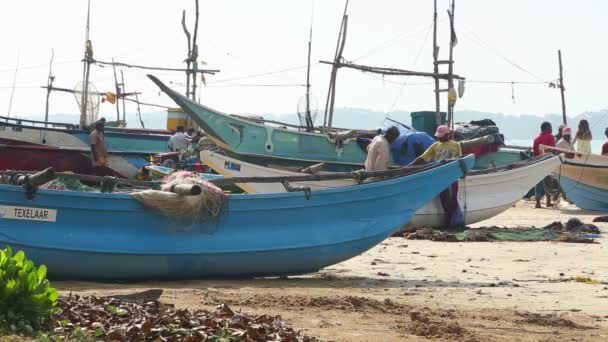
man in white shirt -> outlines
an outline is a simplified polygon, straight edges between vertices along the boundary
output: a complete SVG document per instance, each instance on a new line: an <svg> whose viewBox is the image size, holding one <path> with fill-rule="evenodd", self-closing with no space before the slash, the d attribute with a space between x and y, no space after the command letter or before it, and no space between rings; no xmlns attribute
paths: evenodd
<svg viewBox="0 0 608 342"><path fill-rule="evenodd" d="M565 150L569 150L573 151L575 150L573 144L572 146L571 133L571 129L568 127L563 127L561 136L562 135L561 139L557 142L556 147Z"/></svg>
<svg viewBox="0 0 608 342"><path fill-rule="evenodd" d="M400 133L398 127L392 126L387 130L385 134L376 136L367 147L368 155L364 165L367 172L368 171L380 171L387 170L391 161L390 150L390 145L399 137Z"/></svg>
<svg viewBox="0 0 608 342"><path fill-rule="evenodd" d="M190 139L185 135L183 126L177 126L176 128L176 132L170 139L168 145L169 150L174 152L179 151L185 149L189 148L188 147L191 143L191 139Z"/></svg>

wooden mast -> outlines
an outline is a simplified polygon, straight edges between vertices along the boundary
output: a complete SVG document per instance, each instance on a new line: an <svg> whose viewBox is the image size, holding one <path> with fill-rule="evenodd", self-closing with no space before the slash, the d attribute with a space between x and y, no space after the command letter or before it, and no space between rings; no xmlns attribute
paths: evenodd
<svg viewBox="0 0 608 342"><path fill-rule="evenodd" d="M346 37L348 16L346 15L349 1L347 0L345 6L338 39L331 76L326 104L323 128L327 134L331 131L335 98L335 89L337 73L342 57L342 54Z"/></svg>
<svg viewBox="0 0 608 342"><path fill-rule="evenodd" d="M453 125L453 110L455 103L455 91L454 87L452 73L453 75L453 49L457 42L454 29L454 20L455 0L451 0L451 9L448 10L448 14L450 23L450 45L449 50L448 71L448 108L447 123L451 128ZM454 100L449 98L454 95Z"/></svg>
<svg viewBox="0 0 608 342"><path fill-rule="evenodd" d="M310 107L310 78L311 56L311 51L312 29L312 22L311 25L309 34L308 51L307 67L306 90L306 130L311 133L314 129Z"/></svg>
<svg viewBox="0 0 608 342"><path fill-rule="evenodd" d="M85 49L83 73L83 88L81 102L81 107L80 128L83 129L87 126L87 113L88 91L88 87L90 70L90 66L92 62L92 54L93 54L91 41L89 36L90 26L90 0L88 0L87 15L87 19L85 41Z"/></svg>
<svg viewBox="0 0 608 342"><path fill-rule="evenodd" d="M50 94L52 90L53 84L55 77L52 72L52 65L54 57L54 51L52 48L52 53L49 65L49 73L47 81L47 93L46 97L45 116L45 127L48 127L49 107L49 104Z"/></svg>
<svg viewBox="0 0 608 342"><path fill-rule="evenodd" d="M191 37L190 33L187 28L185 20L186 16L186 12L187 11L183 10L182 15L182 27L185 34L187 38L187 41L188 55L185 61L187 66L186 71L187 78L186 87L186 92L185 94L187 98L190 98L190 73L191 63L190 59L191 55Z"/></svg>
<svg viewBox="0 0 608 342"><path fill-rule="evenodd" d="M198 34L199 12L199 0L195 0L195 24L192 42L192 53L191 57L192 67L192 99L194 102L198 102L196 98L197 81L198 63L198 51L197 38Z"/></svg>
<svg viewBox="0 0 608 342"><path fill-rule="evenodd" d="M437 0L434 0L433 28L433 59L434 73L437 74L439 73L439 63L438 61L439 47L437 44ZM435 77L434 81L435 85L435 121L437 126L441 125L440 100L439 78Z"/></svg>
<svg viewBox="0 0 608 342"><path fill-rule="evenodd" d="M121 87L122 93L121 91L122 105L123 109L122 118L123 123L126 127L126 109L125 102L126 92L124 78L124 74L122 69L120 70L121 78ZM118 104L118 100L117 98L117 102Z"/></svg>
<svg viewBox="0 0 608 342"><path fill-rule="evenodd" d="M559 70L559 86L561 94L562 113L563 119L563 125L567 125L566 107L565 102L565 95L564 93L565 89L563 81L563 72L562 61L561 50L558 50Z"/></svg>
<svg viewBox="0 0 608 342"><path fill-rule="evenodd" d="M122 91L121 91L117 77L116 70L116 65L114 64L114 60L112 57L112 62L113 72L115 84L116 102L116 109L117 121L121 120L120 119L120 113L119 100Z"/></svg>

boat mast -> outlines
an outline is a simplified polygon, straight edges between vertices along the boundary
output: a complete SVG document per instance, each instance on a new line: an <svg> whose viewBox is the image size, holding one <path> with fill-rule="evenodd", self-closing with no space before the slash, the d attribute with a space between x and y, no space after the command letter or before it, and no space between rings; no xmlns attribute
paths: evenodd
<svg viewBox="0 0 608 342"><path fill-rule="evenodd" d="M564 93L565 89L563 81L563 72L562 61L561 50L558 50L559 70L559 86L561 94L562 113L563 117L563 124L566 125L567 123L566 110L565 99L565 95Z"/></svg>
<svg viewBox="0 0 608 342"><path fill-rule="evenodd" d="M83 73L83 88L81 102L81 107L80 128L84 129L87 124L87 111L88 89L89 78L90 70L90 66L93 61L92 57L93 54L91 41L89 36L90 26L90 0L88 0L87 15L87 19L85 41L85 53L83 61L84 62Z"/></svg>
<svg viewBox="0 0 608 342"><path fill-rule="evenodd" d="M348 16L346 15L349 1L347 0L345 6L338 39L330 81L330 82L326 104L323 128L327 134L331 131L335 98L335 89L337 73L342 57L346 37Z"/></svg>
<svg viewBox="0 0 608 342"><path fill-rule="evenodd" d="M439 73L439 63L438 61L439 47L437 44L437 0L434 0L433 28L433 57L434 73L437 74ZM435 118L436 126L441 125L440 100L439 78L434 76L435 90Z"/></svg>
<svg viewBox="0 0 608 342"><path fill-rule="evenodd" d="M47 94L46 98L45 115L45 127L48 127L49 107L49 104L50 94L52 90L55 77L52 72L52 65L54 57L54 49L51 49L52 53L49 65L49 73L47 81Z"/></svg>
<svg viewBox="0 0 608 342"><path fill-rule="evenodd" d="M306 130L311 133L314 129L311 113L310 106L310 78L311 56L311 51L312 29L312 23L311 23L308 46L307 74L306 85Z"/></svg>
<svg viewBox="0 0 608 342"><path fill-rule="evenodd" d="M116 72L116 66L114 63L114 58L112 58L112 63L114 79L115 83L116 101L116 107L117 121L121 120L120 119L120 110L119 103L118 99L120 98L121 91Z"/></svg>
<svg viewBox="0 0 608 342"><path fill-rule="evenodd" d="M448 71L448 114L447 123L451 128L453 125L453 110L457 96L456 95L453 82L453 48L457 43L457 39L455 33L454 24L454 20L455 0L451 0L451 9L448 10L448 14L450 23L450 46L449 50Z"/></svg>

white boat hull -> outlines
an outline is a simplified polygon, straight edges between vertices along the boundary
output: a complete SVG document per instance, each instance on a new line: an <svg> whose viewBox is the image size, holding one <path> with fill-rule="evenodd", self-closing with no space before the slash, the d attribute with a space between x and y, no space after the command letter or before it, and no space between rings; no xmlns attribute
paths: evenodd
<svg viewBox="0 0 608 342"><path fill-rule="evenodd" d="M489 173L471 172L463 179L459 179L459 192L458 199L467 225L485 220L497 215L512 206L518 201L536 184L561 164L559 156L511 169L501 170ZM244 162L222 155L204 150L201 154L201 160L210 167L225 177L249 177L288 176L301 175L300 173L270 168ZM437 227L445 226L446 220L444 211L438 198L422 207L408 224L412 226ZM248 184L236 184L248 193L270 193L286 191L282 185L277 183L246 183ZM297 182L292 183L293 186L308 186L313 190L331 187L338 187L355 185L352 180L332 180L327 181L303 183Z"/></svg>

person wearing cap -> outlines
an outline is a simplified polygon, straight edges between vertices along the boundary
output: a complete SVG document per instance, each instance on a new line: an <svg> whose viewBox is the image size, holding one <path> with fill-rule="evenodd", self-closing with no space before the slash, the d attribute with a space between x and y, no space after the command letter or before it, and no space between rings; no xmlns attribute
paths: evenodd
<svg viewBox="0 0 608 342"><path fill-rule="evenodd" d="M104 132L105 126L105 120L100 120L95 123L95 128L89 137L89 141L91 152L91 160L93 168L93 173L97 175L101 175L101 168L107 164L107 156L108 158L107 148L105 142L105 136Z"/></svg>
<svg viewBox="0 0 608 342"><path fill-rule="evenodd" d="M439 140L429 147L422 155L412 162L412 165L420 164L424 162L433 161L441 161L441 160L457 158L461 156L462 152L460 144L450 139L451 131L449 125L442 125L437 128L435 136ZM464 226L464 218L458 202L458 180L450 185L447 189L440 193L440 201L447 217L447 228L451 229Z"/></svg>
<svg viewBox="0 0 608 342"><path fill-rule="evenodd" d="M562 130L561 135L561 139L559 139L556 145L557 148L570 151L574 151L575 149L572 143L571 136L571 129L568 127L563 127Z"/></svg>
<svg viewBox="0 0 608 342"><path fill-rule="evenodd" d="M544 152L540 150L540 145L543 145L551 147L555 147L555 139L552 133L552 125L548 122L543 122L541 125L541 133L534 139L533 148L534 154L538 156L542 155ZM543 196L545 196L545 184L549 184L551 180L551 176L547 176L535 186L535 194L536 204L535 208L542 208L540 203ZM549 195L546 196L547 207L552 207L551 200Z"/></svg>
<svg viewBox="0 0 608 342"><path fill-rule="evenodd" d="M390 150L390 146L400 135L399 129L395 126L391 126L384 134L376 135L367 147L368 154L364 165L367 172L368 171L380 171L387 170L391 161Z"/></svg>
<svg viewBox="0 0 608 342"><path fill-rule="evenodd" d="M442 125L437 128L435 135L439 140L432 145L419 157L412 164L419 164L423 162L434 161L438 161L446 159L459 158L462 154L462 152L460 144L450 139L451 129L446 125Z"/></svg>

